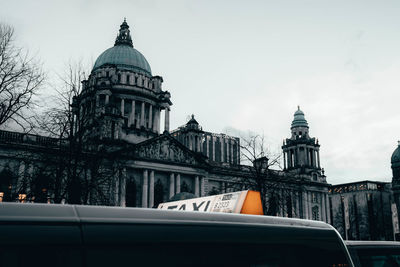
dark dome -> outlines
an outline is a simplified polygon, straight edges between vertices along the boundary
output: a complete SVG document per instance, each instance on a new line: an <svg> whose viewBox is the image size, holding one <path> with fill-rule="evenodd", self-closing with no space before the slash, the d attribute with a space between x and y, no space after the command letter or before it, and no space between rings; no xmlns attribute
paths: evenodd
<svg viewBox="0 0 400 267"><path fill-rule="evenodd" d="M300 127L304 127L308 128L309 127L307 122L304 116L303 110L302 112L300 109L300 107L298 107L298 109L294 114L294 118L291 125L291 128Z"/></svg>
<svg viewBox="0 0 400 267"><path fill-rule="evenodd" d="M392 155L391 160L392 165L400 166L400 142L399 140L399 144L398 146L395 150Z"/></svg>
<svg viewBox="0 0 400 267"><path fill-rule="evenodd" d="M133 46L132 40L130 34L129 27L125 19L120 28L119 33L116 39L114 47L109 48L100 55L95 62L93 69L94 70L103 66L108 65L113 65L121 69L125 69L134 71L148 76L152 76L151 71L150 65L142 54L137 50Z"/></svg>
<svg viewBox="0 0 400 267"><path fill-rule="evenodd" d="M150 76L152 75L150 65L142 54L134 48L127 45L117 45L103 52L97 59L94 65L93 70L105 65L109 64L114 65L120 68L125 69L131 70L137 72Z"/></svg>

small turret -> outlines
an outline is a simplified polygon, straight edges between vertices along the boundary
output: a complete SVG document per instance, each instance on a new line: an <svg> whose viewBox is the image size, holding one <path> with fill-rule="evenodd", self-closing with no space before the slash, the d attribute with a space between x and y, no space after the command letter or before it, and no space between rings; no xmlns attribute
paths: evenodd
<svg viewBox="0 0 400 267"><path fill-rule="evenodd" d="M306 120L303 112L298 105L298 108L294 114L294 118L291 124L291 137L284 140L282 148L284 155L284 169L290 171L294 171L300 174L312 175L314 181L321 180L317 177L322 177L321 170L319 152L319 141L315 138L311 138L309 135L309 126L307 120Z"/></svg>

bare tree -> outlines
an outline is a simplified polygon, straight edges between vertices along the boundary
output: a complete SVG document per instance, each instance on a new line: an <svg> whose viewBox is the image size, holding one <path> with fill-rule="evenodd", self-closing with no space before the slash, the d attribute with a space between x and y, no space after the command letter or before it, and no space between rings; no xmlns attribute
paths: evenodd
<svg viewBox="0 0 400 267"><path fill-rule="evenodd" d="M67 67L67 71L63 74L58 76L60 81L54 89L55 94L51 99L53 104L40 115L37 120L41 133L59 139L59 148L60 153L56 156L52 155L53 166L49 166L52 170L52 181L54 196L54 201L58 202L64 199L71 204L89 204L94 195L104 204L110 203L110 197L104 191L107 187L115 174L118 170L115 167L116 161L111 159L113 154L108 152L104 146L98 146L94 136L89 142L85 136L93 123L96 109L81 111L79 95L82 93L82 83L85 79L85 68L81 61L77 62L70 62Z"/></svg>
<svg viewBox="0 0 400 267"><path fill-rule="evenodd" d="M58 82L53 87L54 94L49 97L50 101L49 106L42 114L36 117L36 120L39 126L40 131L45 134L52 137L66 140L70 140L74 136L73 129L74 118L73 113L73 99L77 97L82 91L82 86L81 81L85 80L85 68L82 61L74 62L70 61L67 66L66 71L62 74L57 74Z"/></svg>
<svg viewBox="0 0 400 267"><path fill-rule="evenodd" d="M239 178L239 184L243 185L247 188L260 192L262 202L265 215L277 215L279 209L281 209L284 205L285 199L284 188L282 185L282 180L278 177L277 172L270 168L280 168L280 164L281 154L273 153L267 148L264 135L251 134L246 137L241 136L241 161L249 165L241 167L247 171L247 174Z"/></svg>
<svg viewBox="0 0 400 267"><path fill-rule="evenodd" d="M14 31L11 26L0 24L0 127L11 120L24 128L26 122L30 122L30 118L25 111L31 109L34 105L32 98L37 92L43 83L45 76L41 66L36 61L20 48L17 47L14 42Z"/></svg>

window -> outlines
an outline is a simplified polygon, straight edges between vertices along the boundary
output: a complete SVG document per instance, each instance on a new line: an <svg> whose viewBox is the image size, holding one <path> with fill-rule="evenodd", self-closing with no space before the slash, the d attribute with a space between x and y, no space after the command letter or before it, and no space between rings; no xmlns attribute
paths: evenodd
<svg viewBox="0 0 400 267"><path fill-rule="evenodd" d="M164 188L159 178L155 184L154 189L154 206L157 207L158 205L159 204L164 202Z"/></svg>
<svg viewBox="0 0 400 267"><path fill-rule="evenodd" d="M312 209L312 219L315 220L319 220L319 208L318 206L314 206Z"/></svg>
<svg viewBox="0 0 400 267"><path fill-rule="evenodd" d="M111 139L114 139L115 137L115 123L116 122L112 121L111 130Z"/></svg>
<svg viewBox="0 0 400 267"><path fill-rule="evenodd" d="M126 189L126 206L129 207L136 207L136 203L137 189L135 180L132 178L127 182Z"/></svg>
<svg viewBox="0 0 400 267"><path fill-rule="evenodd" d="M312 193L312 203L318 203L317 193L316 195L316 193Z"/></svg>
<svg viewBox="0 0 400 267"><path fill-rule="evenodd" d="M184 180L181 185L181 192L185 192L192 193L191 189L190 188L186 182Z"/></svg>

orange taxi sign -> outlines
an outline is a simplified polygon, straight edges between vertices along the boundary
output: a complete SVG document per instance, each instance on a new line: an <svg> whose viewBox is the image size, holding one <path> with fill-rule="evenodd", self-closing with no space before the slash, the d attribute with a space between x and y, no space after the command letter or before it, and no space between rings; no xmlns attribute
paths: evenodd
<svg viewBox="0 0 400 267"><path fill-rule="evenodd" d="M217 195L191 199L169 202L159 204L158 209L169 210L195 211L204 212L213 212L236 213L244 214L263 215L263 211L261 201L260 193L256 191L247 190L245 191L233 192Z"/></svg>

